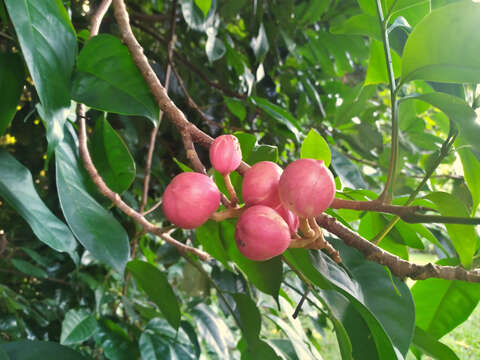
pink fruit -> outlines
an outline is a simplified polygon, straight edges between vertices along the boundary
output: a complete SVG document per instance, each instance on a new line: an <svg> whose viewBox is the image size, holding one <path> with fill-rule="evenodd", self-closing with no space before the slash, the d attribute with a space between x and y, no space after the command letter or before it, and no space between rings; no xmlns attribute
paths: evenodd
<svg viewBox="0 0 480 360"><path fill-rule="evenodd" d="M235 136L231 135L221 135L215 139L210 148L209 152L210 160L212 165L217 171L223 175L226 175L237 169L240 164L242 159L242 155L240 145L238 140Z"/></svg>
<svg viewBox="0 0 480 360"><path fill-rule="evenodd" d="M269 207L262 205L256 205L249 208L239 217L235 231L235 237L237 246L240 252L246 257L255 261L264 261L279 255L283 253L288 247L290 243L290 231L288 225L276 211Z"/></svg>
<svg viewBox="0 0 480 360"><path fill-rule="evenodd" d="M175 176L166 189L163 195L162 205L164 213L167 219L174 224L182 228L187 229L195 228L205 223L208 219L217 209L220 203L221 194L215 183L207 176L199 173L191 172L186 172Z"/></svg>
<svg viewBox="0 0 480 360"><path fill-rule="evenodd" d="M242 187L242 196L243 200L247 206L258 205L264 205L274 207L280 204L280 201L278 193L278 186L281 174L282 174L282 168L273 162L263 161L255 164L245 172Z"/></svg>
<svg viewBox="0 0 480 360"><path fill-rule="evenodd" d="M331 204L335 195L335 185L333 176L321 160L305 159L300 159L289 164L284 171L280 179L279 186L279 193L282 204L288 209L298 216L303 218L317 216L326 210Z"/></svg>
<svg viewBox="0 0 480 360"><path fill-rule="evenodd" d="M282 204L281 204L274 208L274 209L278 214L282 216L282 217L288 225L291 232L293 234L297 232L299 227L299 218L289 210L285 208Z"/></svg>

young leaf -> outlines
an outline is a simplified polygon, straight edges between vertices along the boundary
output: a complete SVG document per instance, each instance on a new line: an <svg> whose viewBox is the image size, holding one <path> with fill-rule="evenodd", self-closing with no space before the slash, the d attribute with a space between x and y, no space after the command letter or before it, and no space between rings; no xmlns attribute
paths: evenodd
<svg viewBox="0 0 480 360"><path fill-rule="evenodd" d="M138 260L132 260L127 264L127 268L139 284L147 294L158 307L167 320L173 328L178 329L181 315L178 301L170 285L166 276L154 266L146 262Z"/></svg>
<svg viewBox="0 0 480 360"><path fill-rule="evenodd" d="M74 133L67 131L64 139L57 147L55 151L56 169L56 180L60 204L64 215L73 233L84 247L97 259L111 266L122 274L130 253L128 236L125 230L112 214L103 208L87 191L83 178L85 174L76 151Z"/></svg>
<svg viewBox="0 0 480 360"><path fill-rule="evenodd" d="M0 135L1 137L10 124L17 110L17 106L22 92L25 78L24 68L21 56L17 54L10 54L0 53L0 87L4 93L0 98L0 109L2 109L0 113Z"/></svg>
<svg viewBox="0 0 480 360"><path fill-rule="evenodd" d="M115 192L120 194L127 190L135 178L135 163L126 145L122 139L107 121L106 117L102 116L97 121L95 129L90 139L91 139L89 146L92 159L97 169L108 187Z"/></svg>
<svg viewBox="0 0 480 360"><path fill-rule="evenodd" d="M102 34L94 37L87 42L78 56L77 68L72 81L72 98L93 108L109 112L127 115L137 115L146 117L154 123L158 121L160 111L147 85L140 72L134 63L127 47L123 45L120 39L108 34Z"/></svg>
<svg viewBox="0 0 480 360"><path fill-rule="evenodd" d="M0 195L25 219L38 239L55 250L69 253L74 259L77 258L75 251L77 245L76 241L68 227L61 221L48 209L39 196L35 188L31 173L5 150L0 150L0 184Z"/></svg>
<svg viewBox="0 0 480 360"><path fill-rule="evenodd" d="M62 330L60 339L60 343L64 345L70 345L84 342L92 336L97 329L97 322L91 313L85 309L71 309L65 314L65 318L62 323Z"/></svg>
<svg viewBox="0 0 480 360"><path fill-rule="evenodd" d="M327 143L324 139L315 129L311 129L304 140L301 146L300 153L300 158L308 158L312 159L323 160L327 168L330 164L331 160L331 153Z"/></svg>

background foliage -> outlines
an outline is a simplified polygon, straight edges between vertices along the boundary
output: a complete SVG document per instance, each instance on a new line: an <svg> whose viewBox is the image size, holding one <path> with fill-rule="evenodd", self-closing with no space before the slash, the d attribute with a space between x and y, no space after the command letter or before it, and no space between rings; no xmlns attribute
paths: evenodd
<svg viewBox="0 0 480 360"><path fill-rule="evenodd" d="M64 359L250 359L401 359L426 355L438 359L457 359L455 352L439 340L469 318L480 298L480 284L454 280L432 279L406 283L335 238L328 238L340 252L344 263L339 267L324 253L290 248L284 257L260 263L245 259L234 245L234 221L208 222L195 231L174 230L173 237L203 248L216 259L208 264L178 253L176 249L143 230L100 195L84 169L78 154L75 107L77 101L88 105L89 147L95 164L108 186L136 209L140 204L151 127L160 121L147 209L157 204L172 176L189 168L180 135L170 122L161 119L159 108L121 39L111 10L103 21L101 34L88 40L89 20L99 0L0 0L0 318L0 360L60 357ZM311 0L307 1L127 0L134 32L163 84L173 12L176 25L173 60L184 84L171 75L169 95L191 121L213 137L225 132L237 134L247 164L269 159L283 165L299 157L323 159L335 174L339 199L372 200L381 192L391 168L392 124L398 123L398 169L392 189L393 204L419 204L436 210L443 216L474 217L480 203L480 128L478 119L480 70L480 4L466 0ZM441 264L473 267L477 265L479 241L474 225L411 224L384 214L340 209L327 212L384 249L406 260L424 251ZM159 226L168 225L160 209L148 215L148 219ZM309 293L297 319L291 316L305 290ZM387 69L385 32L391 49L392 69ZM197 147L201 159L208 164L207 150ZM239 191L242 177L233 173L233 183ZM223 191L221 176L212 173ZM339 345L332 345L332 330ZM475 339L463 339L469 347Z"/></svg>

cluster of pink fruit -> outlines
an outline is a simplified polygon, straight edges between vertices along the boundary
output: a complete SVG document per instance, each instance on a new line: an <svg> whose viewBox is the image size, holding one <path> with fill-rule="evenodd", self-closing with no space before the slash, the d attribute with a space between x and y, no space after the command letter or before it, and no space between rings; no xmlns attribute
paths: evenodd
<svg viewBox="0 0 480 360"><path fill-rule="evenodd" d="M255 261L263 261L282 254L298 236L299 227L305 237L313 238L314 232L308 225L317 222L313 219L329 207L335 197L335 183L331 173L321 160L301 159L289 164L285 170L273 162L265 161L257 163L245 172L242 187L242 197L245 204L238 219L235 231L235 237L238 248L243 255ZM183 229L191 229L202 225L214 214L220 205L221 193L212 179L204 174L189 172L177 175L167 187L163 196L163 211L169 221ZM229 174L237 169L241 162L242 155L238 139L232 135L223 135L216 138L210 149L210 160L213 167L224 176L226 183L229 183ZM236 195L230 194L231 199Z"/></svg>

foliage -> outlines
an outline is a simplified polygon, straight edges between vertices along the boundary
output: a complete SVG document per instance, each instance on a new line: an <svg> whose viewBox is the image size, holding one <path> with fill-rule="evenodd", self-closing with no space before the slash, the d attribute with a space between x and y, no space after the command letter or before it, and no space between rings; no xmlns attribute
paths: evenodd
<svg viewBox="0 0 480 360"><path fill-rule="evenodd" d="M0 0L0 299L0 359L60 358L65 359L315 359L326 358L324 330L335 332L341 359L402 359L426 355L440 359L459 359L443 338L470 317L480 299L480 284L436 278L418 281L412 286L330 234L326 239L341 253L342 265L335 263L325 252L291 248L283 255L262 263L249 260L238 251L234 238L235 219L206 223L194 231L176 229L168 235L206 251L215 259L207 263L164 242L160 236L148 233L101 194L85 170L78 150L76 102L88 105L87 118L90 154L103 180L134 209L141 207L145 176L152 175L145 210L156 206L173 175L190 170L181 135L162 112L120 35L112 9L105 15L100 34L89 39L89 22L100 0ZM159 79L164 85L172 23L176 26L171 60L180 76L170 75L169 96L191 122L213 137L230 132L238 137L246 164L270 160L283 166L298 157L321 159L334 172L338 198L368 202L386 190L384 199L398 205L419 205L433 210L444 220L451 217L474 220L480 201L480 138L478 85L480 81L480 3L467 0L332 0L237 1L218 0L126 0L134 32ZM383 249L408 261L411 250L435 254L439 264L473 269L478 265L479 235L473 225L404 222L386 213L329 208L328 214ZM152 127L157 126L159 133L151 164L146 164ZM145 216L158 227L170 225L159 209ZM241 175L232 173L232 183L241 198ZM201 161L208 166L208 150L196 146ZM210 170L221 191L227 194L221 175ZM291 317L298 304L299 317Z"/></svg>

